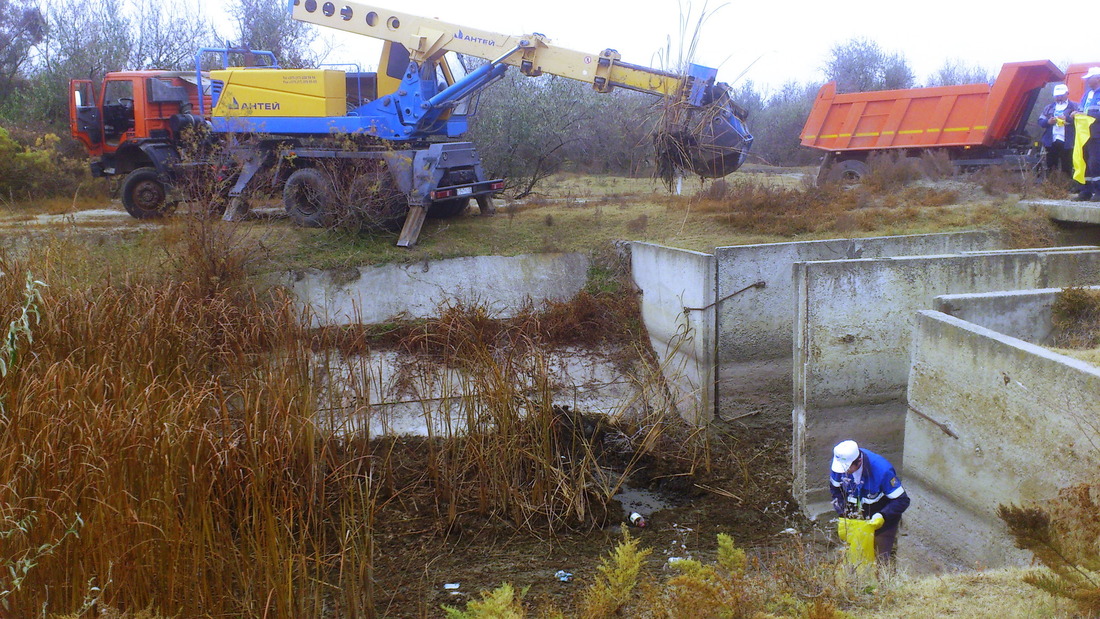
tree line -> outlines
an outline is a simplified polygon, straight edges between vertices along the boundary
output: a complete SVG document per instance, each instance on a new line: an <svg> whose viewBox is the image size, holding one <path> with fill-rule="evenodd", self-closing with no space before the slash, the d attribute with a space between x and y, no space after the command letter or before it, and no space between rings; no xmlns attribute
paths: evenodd
<svg viewBox="0 0 1100 619"><path fill-rule="evenodd" d="M230 0L227 6L232 25L229 32L219 32L209 17L192 12L185 5L147 0L101 0L93 4L74 0L0 0L0 125L67 132L68 81L76 77L98 82L107 71L148 69L193 70L196 50L203 47L239 46L273 51L283 67L309 67L322 60L315 27L289 18L284 0ZM469 137L477 143L491 175L509 177L514 194L529 193L540 179L565 168L583 172L644 175L652 172L651 128L661 107L654 97L622 90L604 96L584 84L559 77L525 78L513 70L481 96ZM816 162L817 152L799 147L799 134L822 82L793 80L769 89L748 80L734 85L734 99L749 112L748 125L755 137L751 162L779 165L804 165ZM904 54L883 49L875 41L859 38L834 44L821 66L825 79L837 81L839 93L989 81L992 77L985 69L951 60L920 84Z"/></svg>

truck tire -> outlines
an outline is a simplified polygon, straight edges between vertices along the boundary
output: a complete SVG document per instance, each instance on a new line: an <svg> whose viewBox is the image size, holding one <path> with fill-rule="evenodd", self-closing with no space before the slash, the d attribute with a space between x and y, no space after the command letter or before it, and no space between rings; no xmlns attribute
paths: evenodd
<svg viewBox="0 0 1100 619"><path fill-rule="evenodd" d="M305 227L325 227L331 224L333 199L329 181L321 171L311 168L302 168L293 172L286 181L283 193L284 205L287 212L296 224Z"/></svg>
<svg viewBox="0 0 1100 619"><path fill-rule="evenodd" d="M149 219L158 218L170 213L174 204L167 202L168 187L160 179L156 169L149 167L144 167L133 170L125 178L121 187L121 200L127 212L133 217L139 219Z"/></svg>
<svg viewBox="0 0 1100 619"><path fill-rule="evenodd" d="M859 184L862 180L869 173L869 168L865 162L857 159L847 159L833 164L828 176L829 181L845 185L852 185Z"/></svg>
<svg viewBox="0 0 1100 619"><path fill-rule="evenodd" d="M455 217L463 213L468 207L470 202L470 198L458 198L431 203L426 215L430 218L441 219Z"/></svg>

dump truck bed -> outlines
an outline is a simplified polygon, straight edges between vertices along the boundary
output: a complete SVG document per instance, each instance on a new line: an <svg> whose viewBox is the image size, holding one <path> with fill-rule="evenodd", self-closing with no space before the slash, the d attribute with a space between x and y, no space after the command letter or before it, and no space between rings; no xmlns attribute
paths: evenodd
<svg viewBox="0 0 1100 619"><path fill-rule="evenodd" d="M1069 89L1069 96L1070 100L1079 103L1083 97L1086 87L1083 77L1091 67L1100 67L1100 60L1094 62L1076 63L1069 65L1065 73L1065 82Z"/></svg>
<svg viewBox="0 0 1100 619"><path fill-rule="evenodd" d="M915 148L998 146L1017 128L1032 105L1039 89L1050 82L1063 79L1064 75L1051 61L1005 63L994 84L975 84L843 94L836 94L835 82L829 82L821 88L801 135L801 145L833 152Z"/></svg>

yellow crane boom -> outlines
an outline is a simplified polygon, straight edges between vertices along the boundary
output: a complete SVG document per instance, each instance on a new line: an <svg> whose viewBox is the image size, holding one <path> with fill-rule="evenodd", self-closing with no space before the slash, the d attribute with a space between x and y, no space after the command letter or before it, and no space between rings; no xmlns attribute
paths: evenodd
<svg viewBox="0 0 1100 619"><path fill-rule="evenodd" d="M546 36L535 33L521 36L507 35L355 2L334 3L330 0L294 0L291 12L294 19L401 44L409 50L411 60L418 62L437 61L447 50L491 61L518 47L519 51L504 58L503 62L520 69L525 75L536 76L546 73L589 83L599 92L608 92L618 87L669 97L688 96L684 88L691 79L674 73L623 62L617 50L606 49L598 53L581 52L553 45Z"/></svg>

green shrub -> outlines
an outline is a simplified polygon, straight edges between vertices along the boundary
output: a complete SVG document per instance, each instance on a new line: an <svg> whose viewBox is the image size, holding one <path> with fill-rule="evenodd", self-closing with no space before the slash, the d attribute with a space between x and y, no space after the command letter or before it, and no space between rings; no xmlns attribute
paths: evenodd
<svg viewBox="0 0 1100 619"><path fill-rule="evenodd" d="M79 185L86 177L83 161L62 155L62 139L55 134L49 133L34 135L27 131L11 130L0 127L0 201L15 201L75 194Z"/></svg>

